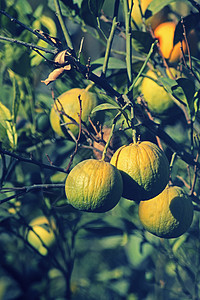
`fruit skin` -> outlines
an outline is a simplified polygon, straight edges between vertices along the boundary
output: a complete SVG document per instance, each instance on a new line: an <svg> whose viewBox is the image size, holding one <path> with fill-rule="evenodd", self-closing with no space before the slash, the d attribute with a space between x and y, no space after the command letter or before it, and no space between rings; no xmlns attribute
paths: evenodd
<svg viewBox="0 0 200 300"><path fill-rule="evenodd" d="M133 143L127 146L123 146L116 151L111 159L110 163L117 167L121 171L123 182L123 192L122 196L130 200L134 200L138 202L142 200L146 200L156 196L165 188L169 180L169 163L167 158L162 150L155 144L151 142L145 141L141 142Z"/></svg>
<svg viewBox="0 0 200 300"><path fill-rule="evenodd" d="M175 106L175 102L172 99L170 95L166 92L164 88L151 79L147 77L144 77L141 84L141 93L143 94L144 98L148 105L148 108L154 113L160 115L162 115L166 114L169 110ZM151 70L148 70L146 74L148 76L156 80L158 79L156 73Z"/></svg>
<svg viewBox="0 0 200 300"><path fill-rule="evenodd" d="M66 180L65 187L66 196L68 200L68 203L72 205L76 209L89 212L105 212L111 209L116 206L120 199L122 194L123 186L122 178L120 172L113 166L107 162L103 161L99 161L94 159L89 159L81 162L74 167L69 174Z"/></svg>
<svg viewBox="0 0 200 300"><path fill-rule="evenodd" d="M40 252L40 254L45 256L48 252L47 247L49 247L53 245L56 239L55 234L56 227L55 222L52 218L50 221L44 216L40 216L32 220L29 224L29 226L33 228L33 232L31 229L27 232L27 239L30 244L36 249Z"/></svg>
<svg viewBox="0 0 200 300"><path fill-rule="evenodd" d="M173 44L174 34L176 26L177 25L173 22L164 22L157 26L154 32L155 37L159 40L159 45L162 53L165 58L169 60L170 63L173 63L177 62L180 58L182 54L181 47L181 42L178 42L174 47ZM184 39L182 43L183 48L183 52L186 52L186 45Z"/></svg>
<svg viewBox="0 0 200 300"><path fill-rule="evenodd" d="M77 136L79 131L79 127L71 120L66 116L60 113L63 107L64 112L75 120L79 124L80 105L78 97L80 96L81 101L82 111L81 117L82 121L88 123L88 118L90 114L94 107L98 104L98 100L96 94L95 94L84 89L75 88L65 92L59 96L56 100L52 109L50 113L50 122L53 129L59 136L64 137L66 136L65 131L65 126L61 126L62 123L68 123L67 126L72 133ZM60 119L60 115L64 120Z"/></svg>
<svg viewBox="0 0 200 300"><path fill-rule="evenodd" d="M188 196L184 193L183 189L177 186L167 186L159 195L154 198L147 201L141 201L139 204L139 217L142 224L146 230L159 237L164 238L174 238L178 237L186 232L189 228L192 222L193 218L193 206L191 201Z"/></svg>
<svg viewBox="0 0 200 300"><path fill-rule="evenodd" d="M166 20L167 13L168 9L164 8L154 15L145 21L146 25L150 25L153 29L157 27L158 25ZM142 22L142 19L140 10L139 5L139 1L137 0L129 0L129 7L131 7L131 2L134 1L133 9L132 10L131 14L132 18L137 25L140 26L141 26ZM140 0L142 12L145 16L145 13L149 4L153 1L151 0Z"/></svg>

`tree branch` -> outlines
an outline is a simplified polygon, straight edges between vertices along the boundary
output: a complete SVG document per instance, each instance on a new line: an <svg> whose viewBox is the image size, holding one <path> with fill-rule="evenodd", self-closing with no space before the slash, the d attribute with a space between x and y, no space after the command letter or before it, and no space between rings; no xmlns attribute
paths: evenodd
<svg viewBox="0 0 200 300"><path fill-rule="evenodd" d="M69 172L62 168L52 165L45 164L34 159L30 158L25 158L21 156L6 150L2 149L0 149L0 154L2 154L10 156L18 160L19 161L27 162L28 163L37 165L42 168L50 169L56 171L62 172L68 174L66 173L70 173Z"/></svg>

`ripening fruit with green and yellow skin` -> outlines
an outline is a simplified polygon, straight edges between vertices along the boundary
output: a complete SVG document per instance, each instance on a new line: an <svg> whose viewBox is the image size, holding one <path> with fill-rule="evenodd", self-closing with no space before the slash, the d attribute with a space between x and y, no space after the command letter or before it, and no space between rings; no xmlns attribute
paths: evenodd
<svg viewBox="0 0 200 300"><path fill-rule="evenodd" d="M175 106L175 103L169 93L165 90L163 86L160 85L156 82L153 80L158 80L158 77L156 73L152 70L148 70L146 74L149 77L144 77L141 84L141 93L143 94L144 98L147 103L149 109L155 114L162 115L166 114L169 110L170 109Z"/></svg>
<svg viewBox="0 0 200 300"><path fill-rule="evenodd" d="M146 230L155 235L162 238L174 238L178 237L186 232L189 228L192 222L193 218L193 206L192 202L188 196L184 193L183 189L177 186L167 186L159 195L154 198L147 201L141 201L139 204L139 217L142 224Z"/></svg>
<svg viewBox="0 0 200 300"><path fill-rule="evenodd" d="M122 178L120 172L113 166L109 163L104 161L100 161L93 159L89 159L81 162L74 167L69 174L66 180L65 187L65 191L68 203L72 205L75 208L82 211L102 213L110 210L116 206L120 199L122 194L123 186Z"/></svg>
<svg viewBox="0 0 200 300"><path fill-rule="evenodd" d="M167 10L168 9L164 8L157 13L146 20L145 23L146 25L150 25L153 29L157 27L158 25L166 20L167 14ZM134 2L132 11L131 16L135 23L140 27L142 23L142 17L141 12L139 6L139 1L137 0L129 0L129 7L131 7L131 3ZM143 13L144 16L146 11L148 7L148 5L153 1L151 0L140 0L142 13Z"/></svg>
<svg viewBox="0 0 200 300"><path fill-rule="evenodd" d="M65 92L59 96L56 100L50 113L50 121L52 128L59 136L64 137L66 136L66 130L67 132L65 125L72 132L74 136L78 136L79 128L78 124L80 123L79 117L80 111L80 103L79 98L80 96L82 110L81 115L81 120L87 124L89 124L88 118L92 110L96 107L98 103L98 99L95 93L90 92L85 89L75 88ZM77 124L74 123L72 119L76 120ZM66 116L73 118L71 119Z"/></svg>
<svg viewBox="0 0 200 300"><path fill-rule="evenodd" d="M45 216L41 216L32 220L29 224L29 226L34 230L28 229L26 237L28 241L40 254L44 256L48 254L48 248L52 246L55 243L56 239L55 233L56 227L55 222L52 218L50 221Z"/></svg>
<svg viewBox="0 0 200 300"><path fill-rule="evenodd" d="M111 159L110 163L119 169L121 173L123 180L123 190L122 197L138 202L142 200L146 200L156 196L165 188L168 183L169 179L169 163L167 158L165 154L157 145L153 143L148 141L133 143L127 146L123 146L116 151Z"/></svg>

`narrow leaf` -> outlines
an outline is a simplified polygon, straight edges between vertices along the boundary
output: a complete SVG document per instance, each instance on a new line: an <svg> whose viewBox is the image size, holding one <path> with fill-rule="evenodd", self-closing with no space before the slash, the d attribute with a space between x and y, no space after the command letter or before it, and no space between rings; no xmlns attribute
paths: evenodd
<svg viewBox="0 0 200 300"><path fill-rule="evenodd" d="M94 113L98 111L107 110L111 110L115 109L116 111L116 109L120 110L120 108L116 103L116 106L112 104L108 103L104 103L102 104L101 104L97 106L93 109L91 113L93 114Z"/></svg>
<svg viewBox="0 0 200 300"><path fill-rule="evenodd" d="M184 39L183 30L183 24L184 24L186 32L186 36L188 35L190 31L196 27L200 22L200 13L193 13L183 18L182 21L180 20L177 25L175 31L174 35L174 39L173 43L175 46L178 42L183 40Z"/></svg>

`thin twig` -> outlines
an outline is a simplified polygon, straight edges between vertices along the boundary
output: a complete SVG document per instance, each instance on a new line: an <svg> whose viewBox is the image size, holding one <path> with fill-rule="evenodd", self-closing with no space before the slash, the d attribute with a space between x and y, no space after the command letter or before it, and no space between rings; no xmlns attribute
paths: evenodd
<svg viewBox="0 0 200 300"><path fill-rule="evenodd" d="M115 30L117 26L118 22L117 21L117 17L114 17L111 29L110 34L107 40L107 44L106 49L104 62L103 66L102 75L105 76L106 74L106 73L108 66L109 59L111 50L112 44L114 37Z"/></svg>
<svg viewBox="0 0 200 300"><path fill-rule="evenodd" d="M54 0L54 4L56 9L56 14L60 23L65 39L68 47L72 50L74 49L70 35L66 26L63 19L60 5L59 0Z"/></svg>
<svg viewBox="0 0 200 300"><path fill-rule="evenodd" d="M132 82L133 77L132 66L132 47L131 30L131 10L129 9L129 5L128 0L124 0L124 8L125 20L126 38L126 61L128 80L128 85L129 87Z"/></svg>
<svg viewBox="0 0 200 300"><path fill-rule="evenodd" d="M46 39L43 35L38 32L40 31L34 30L32 29L18 20L9 15L8 13L2 10L0 10L0 14L2 14L9 18L11 21L19 25L23 28L29 31L33 34L37 36L38 38L43 40L50 45L55 48L55 44L49 40ZM58 50L59 49L55 50L58 51Z"/></svg>
<svg viewBox="0 0 200 300"><path fill-rule="evenodd" d="M64 173L68 173L65 169L52 165L45 164L34 159L30 158L26 158L9 151L8 150L0 149L0 154L4 154L14 158L18 160L19 161L27 162L28 163L37 165L42 168L50 169L56 171L62 172Z"/></svg>
<svg viewBox="0 0 200 300"><path fill-rule="evenodd" d="M2 40L13 43L21 45L26 47L32 50L36 50L35 49L43 51L46 53L50 53L55 55L58 51L57 49L53 50L48 49L43 47L38 46L31 43L27 43L22 41L20 41L16 39L8 38L9 37L0 36L0 40Z"/></svg>

